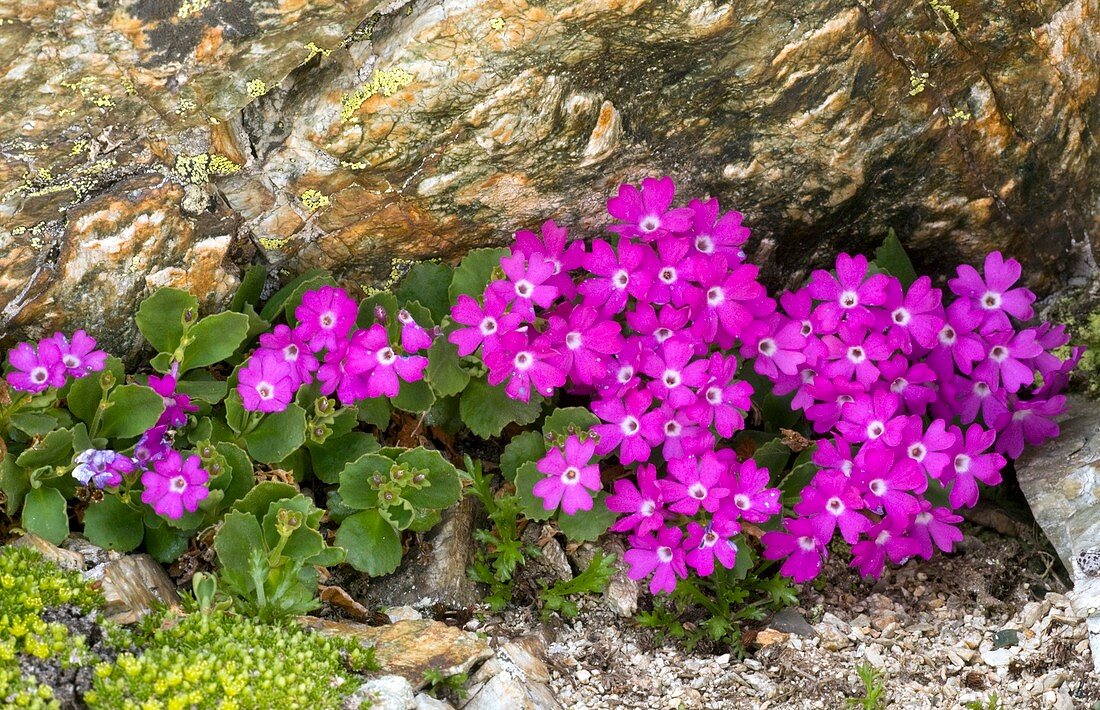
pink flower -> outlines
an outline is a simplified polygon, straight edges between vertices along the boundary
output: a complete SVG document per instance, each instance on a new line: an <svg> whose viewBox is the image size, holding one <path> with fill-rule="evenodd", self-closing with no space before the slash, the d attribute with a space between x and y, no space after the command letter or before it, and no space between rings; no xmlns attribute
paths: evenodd
<svg viewBox="0 0 1100 710"><path fill-rule="evenodd" d="M949 286L954 293L974 300L979 308L985 313L985 322L994 330L1007 330L1012 327L1006 313L1022 320L1029 320L1033 315L1032 304L1037 297L1026 288L1011 288L1021 277L1022 268L1019 262L1014 259L1005 260L999 250L986 255L984 267L985 279L970 265L957 266L957 278L949 280Z"/></svg>
<svg viewBox="0 0 1100 710"><path fill-rule="evenodd" d="M543 339L539 338L529 342L527 332L514 332L502 336L500 349L485 356L484 361L489 370L488 383L495 385L507 381L506 390L509 397L526 402L530 400L532 386L540 395L551 396L555 388L565 385L566 375L555 363L560 354L548 347Z"/></svg>
<svg viewBox="0 0 1100 710"><path fill-rule="evenodd" d="M6 381L14 389L35 394L45 391L49 387L59 388L64 386L66 381L66 369L61 360L61 354L55 341L48 339L43 341L36 347L26 342L20 342L8 354L9 364L15 369L6 375Z"/></svg>
<svg viewBox="0 0 1100 710"><path fill-rule="evenodd" d="M400 338L402 347L406 353L412 354L431 347L433 340L432 336L422 326L418 324L407 310L402 309L397 312L397 319L401 324L401 331Z"/></svg>
<svg viewBox="0 0 1100 710"><path fill-rule="evenodd" d="M625 237L618 243L618 253L604 240L593 241L591 252L585 256L584 267L591 275L579 285L578 290L584 297L584 304L601 310L609 314L622 312L630 295L639 300L646 299L654 275L648 267L652 252L646 246L632 243Z"/></svg>
<svg viewBox="0 0 1100 710"><path fill-rule="evenodd" d="M668 402L675 407L681 407L692 403L696 395L688 388L699 388L707 382L707 362L702 360L693 360L695 350L685 337L676 337L665 341L657 352L648 353L644 356L642 371L654 380L647 386L654 396Z"/></svg>
<svg viewBox="0 0 1100 710"><path fill-rule="evenodd" d="M794 506L794 512L809 519L812 524L815 537L821 544L827 544L832 538L836 528L839 527L844 540L849 544L854 544L858 540L860 535L870 528L871 524L867 517L859 512L865 507L859 492L842 472L834 471L824 471L816 475L811 485L803 489L801 502Z"/></svg>
<svg viewBox="0 0 1100 710"><path fill-rule="evenodd" d="M1010 397L1008 411L1003 415L995 428L1001 431L997 439L995 450L1012 458L1018 458L1025 445L1037 445L1058 435L1060 430L1055 418L1065 410L1065 396L1059 395L1046 400L1015 401Z"/></svg>
<svg viewBox="0 0 1100 710"><path fill-rule="evenodd" d="M885 512L885 515L895 520L906 521L918 512L919 504L913 494L923 492L927 486L926 478L912 462L907 460L896 460L891 450L880 445L868 444L863 447L857 456L852 477L854 483L861 492L866 505L872 512Z"/></svg>
<svg viewBox="0 0 1100 710"><path fill-rule="evenodd" d="M796 375L807 358L805 353L806 339L802 334L803 325L799 322L786 319L781 314L775 313L762 320L753 321L742 333L743 344L741 350L742 357L754 359L754 371L773 380L780 373L791 375Z"/></svg>
<svg viewBox="0 0 1100 710"><path fill-rule="evenodd" d="M723 256L729 264L740 264L746 256L741 247L750 238L751 231L742 224L743 215L736 211L729 211L719 216L719 201L713 198L705 201L693 200L687 206L693 211L692 228L693 263L705 262L715 255Z"/></svg>
<svg viewBox="0 0 1100 710"><path fill-rule="evenodd" d="M775 560L785 559L779 573L791 578L797 583L809 581L818 575L822 566L822 558L826 551L824 546L817 539L810 520L802 518L789 518L784 521L784 531L768 531L760 538L764 548L764 559Z"/></svg>
<svg viewBox="0 0 1100 710"><path fill-rule="evenodd" d="M339 340L336 348L326 351L324 358L324 362L317 371L317 378L320 383L320 393L326 396L336 393L337 397L341 404L348 406L365 397L364 388L356 377L347 372L345 365L349 344L348 340Z"/></svg>
<svg viewBox="0 0 1100 710"><path fill-rule="evenodd" d="M952 417L957 414L964 424L975 421L979 412L981 412L983 422L988 426L993 426L1007 411L1007 392L1002 389L994 389L986 382L980 380L974 381L958 375L952 382L953 398L945 398L945 404L950 405L947 409Z"/></svg>
<svg viewBox="0 0 1100 710"><path fill-rule="evenodd" d="M520 253L528 257L539 254L552 263L555 274L544 282L548 286L557 288L562 296L571 300L576 291L570 272L580 266L584 257L585 249L583 240L569 241L567 229L559 226L552 220L548 220L541 225L541 236L526 230L520 230L515 233L515 241L512 246L513 254Z"/></svg>
<svg viewBox="0 0 1100 710"><path fill-rule="evenodd" d="M891 392L879 389L874 391L872 395L859 395L853 401L843 405L842 418L835 426L850 442L876 441L880 439L891 446L897 446L907 421L903 416L896 416L900 402L899 397Z"/></svg>
<svg viewBox="0 0 1100 710"><path fill-rule="evenodd" d="M591 439L581 442L577 435L571 435L565 442L564 456L560 448L553 446L537 464L538 470L548 476L534 484L533 494L542 499L545 510L556 510L559 504L565 514L572 515L582 510L591 510L593 506L592 492L600 491L601 485L599 464L590 463L595 450L595 442Z"/></svg>
<svg viewBox="0 0 1100 710"><path fill-rule="evenodd" d="M763 523L780 511L780 488L767 488L771 478L767 468L758 467L754 461L750 459L733 466L735 476L729 487L729 493L723 502L721 513L731 518L738 517L750 522Z"/></svg>
<svg viewBox="0 0 1100 710"><path fill-rule="evenodd" d="M572 310L566 318L551 316L546 337L553 345L554 350L559 353L555 366L572 376L575 381L585 385L591 385L606 374L611 355L620 352L624 346L620 324L614 321L601 318L595 309L582 305Z"/></svg>
<svg viewBox="0 0 1100 710"><path fill-rule="evenodd" d="M651 594L657 594L663 592L669 593L674 590L678 579L687 578L687 570L684 551L681 546L683 534L679 528L666 528L659 529L656 536L651 534L631 536L629 540L631 547L624 555L624 560L629 566L628 574L631 579L640 580L652 575L649 587Z"/></svg>
<svg viewBox="0 0 1100 710"><path fill-rule="evenodd" d="M591 410L604 421L609 423L593 427L593 432L599 436L597 451L601 455L610 453L617 448L620 462L625 465L635 462L645 462L649 460L651 452L651 442L644 438L641 421L652 402L652 396L644 390L631 390L623 398L603 399L592 402Z"/></svg>
<svg viewBox="0 0 1100 710"><path fill-rule="evenodd" d="M197 406L192 404L189 396L185 394L176 392L177 381L176 376L178 365L173 363L172 371L162 377L150 375L147 381L148 386L161 396L165 405L165 409L158 420L157 424L167 424L172 427L183 427L187 421L187 414L199 411Z"/></svg>
<svg viewBox="0 0 1100 710"><path fill-rule="evenodd" d="M688 295L693 289L690 283L691 270L690 263L684 260L690 247L686 240L676 237L665 237L657 241L657 253L652 259L648 270L652 272L654 276L647 298L650 302L658 304L672 304L683 307L688 301Z"/></svg>
<svg viewBox="0 0 1100 710"><path fill-rule="evenodd" d="M647 349L651 349L681 332L688 321L690 316L690 308L679 309L667 304L662 306L659 315L650 303L638 303L635 309L626 313L627 324L637 335L645 336Z"/></svg>
<svg viewBox="0 0 1100 710"><path fill-rule="evenodd" d="M880 378L880 371L877 364L889 358L893 350L881 334L868 330L863 326L845 322L838 326L837 335L824 336L823 341L828 349L829 362L824 371L827 376L835 378L855 379L865 386L871 386Z"/></svg>
<svg viewBox="0 0 1100 710"><path fill-rule="evenodd" d="M170 450L165 457L154 464L154 469L143 474L141 480L144 487L141 497L141 501L152 507L156 514L172 519L177 519L183 516L184 512L195 512L200 502L208 497L209 493L207 486L209 475L207 471L201 467L201 459L196 455L191 455L184 461L178 451Z"/></svg>
<svg viewBox="0 0 1100 710"><path fill-rule="evenodd" d="M1002 384L1008 392L1017 392L1022 386L1032 384L1034 380L1034 372L1031 367L1021 360L1030 360L1043 352L1043 347L1035 339L1036 331L1029 329L1016 334L1011 331L1002 331L990 333L986 336L987 348L985 359L974 368L973 374L974 378L985 382L995 389Z"/></svg>
<svg viewBox="0 0 1100 710"><path fill-rule="evenodd" d="M949 377L954 367L963 374L970 374L974 363L984 358L986 353L984 340L974 332L981 321L981 313L973 309L968 301L961 299L951 304L946 310L947 320L937 336L937 343L926 358L926 362L943 377Z"/></svg>
<svg viewBox="0 0 1100 710"><path fill-rule="evenodd" d="M521 253L501 258L501 266L508 280L495 282L489 286L489 290L495 293L504 301L512 304L513 310L526 320L532 320L534 316L534 307L548 308L560 294L558 288L545 283L554 275L554 264L546 259L540 254L534 254L529 257Z"/></svg>
<svg viewBox="0 0 1100 710"><path fill-rule="evenodd" d="M906 353L910 353L913 341L926 349L934 346L938 333L946 321L941 304L941 292L931 286L931 279L923 275L911 285L908 292L902 298L901 283L895 279L887 280L884 319L888 339L892 345Z"/></svg>
<svg viewBox="0 0 1100 710"><path fill-rule="evenodd" d="M482 308L475 299L465 294L459 295L451 313L455 322L469 327L456 330L448 336L449 341L457 346L459 356L466 356L475 352L479 346L484 346L483 355L487 356L499 350L501 336L515 331L522 321L519 315L514 313L506 313L507 303L504 299L488 290L484 296L485 304Z"/></svg>
<svg viewBox="0 0 1100 710"><path fill-rule="evenodd" d="M292 400L296 392L298 385L292 365L285 360L280 351L261 349L255 352L246 366L239 371L238 376L239 383L237 389L242 399L244 409L248 411L258 411L267 413L284 411Z"/></svg>
<svg viewBox="0 0 1100 710"><path fill-rule="evenodd" d="M764 287L757 281L758 267L751 264L741 264L730 268L723 257L716 256L698 269L697 277L701 288L692 303L694 320L693 331L697 337L708 341L714 339L719 327L727 334L737 337L756 315L764 315L755 310L767 299Z"/></svg>
<svg viewBox="0 0 1100 710"><path fill-rule="evenodd" d="M309 384L312 380L312 373L318 369L319 363L304 341L299 337L298 333L286 325L281 324L276 326L272 332L260 335L259 340L260 344L264 349L276 352L291 367L292 375L296 382L302 384Z"/></svg>
<svg viewBox="0 0 1100 710"><path fill-rule="evenodd" d="M933 553L933 544L944 552L951 553L955 543L963 539L963 533L954 526L963 521L963 517L955 514L945 507L933 508L929 501L921 501L921 512L916 515L909 531L914 553L924 559L930 559Z"/></svg>
<svg viewBox="0 0 1100 710"><path fill-rule="evenodd" d="M359 381L362 393L361 397L372 398L381 396L396 397L400 390L400 381L411 382L421 381L429 360L422 356L398 356L390 344L386 328L380 324L376 323L368 329L355 331L347 350L345 369Z"/></svg>
<svg viewBox="0 0 1100 710"><path fill-rule="evenodd" d="M607 203L608 213L625 223L611 225L609 229L618 232L624 237L639 237L648 241L672 232L683 232L691 226L693 211L689 208L670 208L676 189L671 178L643 178L641 190L630 184L619 185L618 196L609 199Z"/></svg>
<svg viewBox="0 0 1100 710"><path fill-rule="evenodd" d="M842 321L868 327L874 324L874 315L867 307L881 305L885 302L888 277L883 274L876 274L867 279L868 261L863 255L852 256L843 253L838 256L836 264L836 276L827 271L819 270L813 272L808 288L811 295L817 300L824 301L814 312L824 332L833 332Z"/></svg>
<svg viewBox="0 0 1100 710"><path fill-rule="evenodd" d="M687 527L688 533L683 545L686 564L696 570L700 576L708 576L713 573L715 559L727 569L731 569L735 566L737 557L737 547L731 538L740 531L740 526L734 521L717 518L705 528L695 522L689 522Z"/></svg>
<svg viewBox="0 0 1100 710"><path fill-rule="evenodd" d="M731 438L734 432L744 428L744 417L751 407L752 386L748 382L733 380L737 367L736 359L716 353L709 358L707 374L711 378L701 387L697 401L686 408L689 417L702 426L708 427L712 424L719 435L726 438Z"/></svg>
<svg viewBox="0 0 1100 710"><path fill-rule="evenodd" d="M937 399L936 382L936 373L927 365L922 362L911 362L905 355L897 354L888 360L884 360L878 364L882 381L889 382L889 390L900 397L904 410L914 414L924 414L929 404Z"/></svg>
<svg viewBox="0 0 1100 710"><path fill-rule="evenodd" d="M104 369L107 357L107 353L101 350L95 350L96 341L81 330L74 331L71 341L61 332L54 333L49 339L53 341L57 348L58 354L68 376L77 379L81 378L92 372L97 372Z"/></svg>
<svg viewBox="0 0 1100 710"><path fill-rule="evenodd" d="M722 479L727 477L725 467L712 452L706 452L699 460L679 458L668 461L668 469L673 479L659 481L663 497L670 511L685 515L695 515L701 508L713 514L717 510L722 499L729 494L729 489L722 485Z"/></svg>
<svg viewBox="0 0 1100 710"><path fill-rule="evenodd" d="M949 502L953 508L972 507L977 503L979 495L977 481L990 485L997 485L1002 481L1001 472L1007 463L1004 457L996 453L987 453L997 439L997 433L993 430L983 430L979 425L972 425L966 431L965 435L956 427L951 428L956 438L956 444L949 452L949 462L944 471L940 481L945 485L951 484Z"/></svg>
<svg viewBox="0 0 1100 710"><path fill-rule="evenodd" d="M168 424L160 424L144 432L135 446L134 453L134 459L140 467L148 469L156 462L164 458L171 449L171 441L166 437Z"/></svg>
<svg viewBox="0 0 1100 710"><path fill-rule="evenodd" d="M923 418L911 415L908 419L900 440L900 447L908 459L914 462L925 475L939 479L950 462L950 450L955 446L957 429L945 430L946 425L943 419L934 419L925 430Z"/></svg>
<svg viewBox="0 0 1100 710"><path fill-rule="evenodd" d="M307 291L303 294L301 303L295 309L294 316L298 323L295 329L297 336L308 345L311 351L317 352L323 349L335 350L338 342L346 338L354 325L358 311L358 306L343 289L324 285L321 289Z"/></svg>
<svg viewBox="0 0 1100 710"><path fill-rule="evenodd" d="M610 527L615 532L634 531L641 536L660 529L664 523L665 515L661 488L656 479L656 468L652 465L643 464L638 466L636 471L637 487L628 479L616 480L613 487L613 494L607 497L606 503L608 510L625 514Z"/></svg>
<svg viewBox="0 0 1100 710"><path fill-rule="evenodd" d="M917 552L917 546L912 539L904 536L905 528L890 519L884 519L867 531L869 539L857 543L852 547L853 557L851 566L857 568L864 578L877 578L881 576L887 556L894 564L900 564Z"/></svg>

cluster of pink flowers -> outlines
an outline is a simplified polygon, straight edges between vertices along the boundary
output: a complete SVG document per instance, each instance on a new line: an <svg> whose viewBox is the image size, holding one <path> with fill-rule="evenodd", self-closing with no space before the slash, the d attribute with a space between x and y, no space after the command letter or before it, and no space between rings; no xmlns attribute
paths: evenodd
<svg viewBox="0 0 1100 710"><path fill-rule="evenodd" d="M740 521L762 522L779 512L779 490L768 486L768 471L738 460L732 450L717 448L718 437L727 439L743 427L753 387L735 377L739 362L730 353L742 344L742 332L774 309L741 248L749 234L737 212L720 213L717 200L691 202L687 207L673 208L674 186L670 178L644 180L641 189L625 184L608 204L618 241L570 241L565 229L548 220L540 234L518 231L511 253L500 260L504 277L489 284L481 300L462 295L451 312L460 327L449 336L462 356L480 351L491 384L502 384L512 398L528 401L533 390L547 397L560 388L592 398L591 410L604 422L593 428L594 437L569 436L562 449L554 446L537 466L545 476L533 489L547 509L572 514L593 508L593 495L602 488L596 457L615 455L623 465L637 464L636 481L618 480L606 506L624 515L612 529L632 534L626 559L635 578L651 577L651 591L668 591L693 568L700 575L710 575L716 563L732 568L737 554L731 538L740 531Z"/></svg>
<svg viewBox="0 0 1100 710"><path fill-rule="evenodd" d="M398 354L396 345L390 343L385 323L389 316L382 308L373 314L375 321L369 328L355 328L360 306L342 289L325 285L319 289L305 292L294 313L297 327L279 325L272 332L260 335L260 346L252 355L248 364L240 370L238 390L246 410L269 413L285 410L300 388L318 379L322 395L334 394L344 406L379 396L394 397L399 393L400 382L419 382L428 363L427 357L413 354L429 349L435 336L417 323L407 310L400 310L395 315L401 326L400 343L403 354Z"/></svg>
<svg viewBox="0 0 1100 710"><path fill-rule="evenodd" d="M70 379L79 379L93 372L101 371L106 364L107 352L95 349L97 342L82 330L77 330L70 338L59 331L35 344L20 341L8 354L8 361L12 369L4 378L13 389L33 394L39 394L50 388L63 388Z"/></svg>
<svg viewBox="0 0 1100 710"><path fill-rule="evenodd" d="M990 254L984 277L965 265L949 286L958 298L946 308L926 276L906 289L892 275L870 274L865 257L840 255L836 273L817 271L807 287L771 300L741 248L749 234L738 212L720 213L716 199L673 208L674 186L669 178L647 178L640 188L624 184L608 203L618 240L569 241L565 229L548 220L539 235L521 230L501 264L504 277L489 284L481 299L460 295L451 316L461 327L448 336L463 356L480 351L491 384L503 384L509 396L527 402L533 390L547 397L559 389L591 398L591 409L603 422L587 436L572 436L538 463L545 478L534 487L547 509L573 514L593 508L593 495L602 488L597 459L608 454L635 468L635 478L617 480L606 506L623 515L611 529L629 534L630 576L650 579L650 591L669 591L692 570L703 577L736 561L735 537L744 522L760 524L780 513L779 490L769 486L769 472L717 445L743 428L753 388L739 378L736 352L803 410L817 433L833 435L819 441L812 460L820 469L781 528L762 536L766 557L784 560L780 571L800 582L816 576L836 530L853 548L855 565L864 575L880 575L885 562L951 549L961 517L923 497L931 477L947 488L952 508L976 503L978 482L997 484L1006 458L1057 433L1053 417L1065 406L1061 391L1080 353L1062 361L1051 353L1069 340L1062 327L1017 328L1012 319L1030 319L1034 294L1014 286L1020 275L1019 263Z"/></svg>
<svg viewBox="0 0 1100 710"><path fill-rule="evenodd" d="M954 297L948 304L927 277L919 277L907 290L895 276L871 273L865 257L840 254L834 272L816 271L805 288L781 295L779 309L746 330L741 353L754 361L754 370L774 382L776 392L793 395L792 405L803 411L817 433L830 436L818 442L813 461L820 467L782 530L763 535L766 558L783 560L782 572L801 582L816 576L836 530L853 551L853 564L863 576L879 577L887 559L897 564L914 555L928 559L936 548L949 552L962 535L955 525L963 519L953 511L977 504L979 483L997 485L1008 457L1018 457L1025 445L1037 445L1059 433L1055 417L1065 408L1064 388L1082 350L1075 347L1064 360L1052 353L1070 340L1063 327L1045 323L1030 329L1019 324L1033 317L1034 293L1017 285L1021 264L994 251L986 257L984 275L964 264L947 284ZM948 490L947 506L935 504L925 495L931 485Z"/></svg>

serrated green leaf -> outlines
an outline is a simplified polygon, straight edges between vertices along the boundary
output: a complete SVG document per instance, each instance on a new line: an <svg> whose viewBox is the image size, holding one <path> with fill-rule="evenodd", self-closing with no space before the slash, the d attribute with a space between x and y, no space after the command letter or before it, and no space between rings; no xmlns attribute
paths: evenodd
<svg viewBox="0 0 1100 710"><path fill-rule="evenodd" d="M312 442L307 443L311 458L313 472L322 482L332 484L338 482L341 471L350 463L365 454L377 451L380 447L378 441L373 435L362 432L352 432L339 437L330 437L323 445Z"/></svg>
<svg viewBox="0 0 1100 710"><path fill-rule="evenodd" d="M59 490L51 488L37 488L26 492L22 515L22 526L28 531L56 545L60 545L69 534L69 525L66 500Z"/></svg>
<svg viewBox="0 0 1100 710"><path fill-rule="evenodd" d="M298 489L289 484L276 481L265 481L256 485L242 498L233 505L233 509L254 516L258 524L272 502L287 498L292 498L300 493Z"/></svg>
<svg viewBox="0 0 1100 710"><path fill-rule="evenodd" d="M262 463L272 464L280 462L305 443L306 414L304 410L296 404L290 404L285 411L266 414L257 427L244 436L246 447L252 458Z"/></svg>
<svg viewBox="0 0 1100 710"><path fill-rule="evenodd" d="M435 402L435 396L429 384L423 380L415 382L401 382L399 394L391 400L394 407L400 410L413 413L427 412Z"/></svg>
<svg viewBox="0 0 1100 710"><path fill-rule="evenodd" d="M364 509L378 506L378 491L371 483L371 477L378 475L382 476L384 480L389 480L394 461L387 457L377 453L367 453L346 465L339 475L339 493L344 504L354 508Z"/></svg>
<svg viewBox="0 0 1100 710"><path fill-rule="evenodd" d="M405 276L397 290L397 297L402 304L412 301L418 301L430 311L436 323L440 322L445 315L449 314L451 302L447 293L453 277L453 269L446 265L435 263L420 263L413 266Z"/></svg>
<svg viewBox="0 0 1100 710"><path fill-rule="evenodd" d="M346 561L356 569L371 576L381 576L395 571L401 562L402 552L400 534L381 515L376 509L362 511L345 519L336 533L336 545L347 551Z"/></svg>
<svg viewBox="0 0 1100 710"><path fill-rule="evenodd" d="M140 303L135 319L140 331L148 342L160 353L172 353L180 344L184 331L184 317L186 312L190 311L193 319L198 317L198 303L196 297L186 291L169 287L162 287Z"/></svg>
<svg viewBox="0 0 1100 710"><path fill-rule="evenodd" d="M190 536L184 532L178 531L165 525L158 527L146 527L144 535L144 546L146 551L157 561L163 564L169 564L177 560L188 549Z"/></svg>
<svg viewBox="0 0 1100 710"><path fill-rule="evenodd" d="M48 433L58 427L59 423L58 419L50 415L28 412L18 412L10 417L10 423L15 428L31 437L42 436Z"/></svg>
<svg viewBox="0 0 1100 710"><path fill-rule="evenodd" d="M425 375L433 390L441 396L450 396L460 394L470 382L471 376L461 365L456 346L451 343L444 337L440 336L436 338L432 346L428 351L429 364L425 371Z"/></svg>
<svg viewBox="0 0 1100 710"><path fill-rule="evenodd" d="M771 439L756 450L752 457L759 467L768 469L772 481L779 480L790 457L791 451L780 439Z"/></svg>
<svg viewBox="0 0 1100 710"><path fill-rule="evenodd" d="M514 482L516 478L518 469L524 464L530 462L536 462L545 456L546 452L545 438L538 431L527 431L511 439L503 451L500 461L500 469L503 476L508 480Z"/></svg>
<svg viewBox="0 0 1100 710"><path fill-rule="evenodd" d="M84 534L92 544L105 549L126 552L134 550L141 544L145 531L142 513L123 502L116 495L106 495L102 500L89 505L84 515Z"/></svg>
<svg viewBox="0 0 1100 710"><path fill-rule="evenodd" d="M100 428L96 435L112 438L129 438L138 436L154 426L165 409L164 399L148 386L133 384L116 386L107 397L108 405L103 414Z"/></svg>
<svg viewBox="0 0 1100 710"><path fill-rule="evenodd" d="M503 387L490 385L482 378L473 379L461 395L460 404L460 413L464 423L477 436L488 439L499 435L508 424L513 422L523 425L533 423L540 415L543 398L536 393L532 393L530 402L526 403L509 398Z"/></svg>
<svg viewBox="0 0 1100 710"><path fill-rule="evenodd" d="M359 421L372 425L384 430L389 424L392 412L392 407L387 397L376 397L358 402L358 417Z"/></svg>
<svg viewBox="0 0 1100 710"><path fill-rule="evenodd" d="M235 353L247 336L249 328L249 316L231 311L227 311L201 318L188 332L189 344L185 347L180 368L181 373L198 368L206 367L226 359Z"/></svg>
<svg viewBox="0 0 1100 710"><path fill-rule="evenodd" d="M9 517L14 517L22 505L25 494L30 488L29 472L25 469L16 465L13 458L9 456L0 460L0 491L4 492L5 502L4 510Z"/></svg>
<svg viewBox="0 0 1100 710"><path fill-rule="evenodd" d="M480 298L491 279L494 270L500 266L501 258L509 254L509 250L505 248L477 249L469 252L456 269L448 290L449 303L456 303L458 295L465 294L470 295L475 298Z"/></svg>
<svg viewBox="0 0 1100 710"><path fill-rule="evenodd" d="M215 444L215 448L226 460L231 472L231 479L229 485L224 488L223 505L231 505L249 493L255 484L254 470L252 461L244 450L234 444L227 442L220 442Z"/></svg>
<svg viewBox="0 0 1100 710"><path fill-rule="evenodd" d="M404 498L416 507L442 509L451 506L461 498L461 484L456 467L444 458L439 451L416 447L398 455L397 462L405 464L415 470L427 471L428 486L421 489L409 489L405 491Z"/></svg>
<svg viewBox="0 0 1100 710"><path fill-rule="evenodd" d="M593 509L589 511L579 511L573 515L568 515L563 512L559 513L557 519L559 527L569 540L576 541L594 541L607 531L619 515L607 509L606 502L606 493L600 492L595 497L593 503Z"/></svg>
<svg viewBox="0 0 1100 710"><path fill-rule="evenodd" d="M36 444L20 453L14 462L25 469L33 469L44 466L54 466L67 464L71 461L74 454L73 447L73 435L71 431L62 429L52 431Z"/></svg>
<svg viewBox="0 0 1100 710"><path fill-rule="evenodd" d="M567 407L554 409L546 418L541 429L548 439L552 438L556 442L564 443L565 439L572 434L582 432L587 432L590 428L600 424L601 420L587 408L581 407Z"/></svg>
<svg viewBox="0 0 1100 710"><path fill-rule="evenodd" d="M536 462L528 462L519 467L515 481L517 494L523 514L528 518L534 520L547 520L553 515L554 510L546 510L542 499L533 494L533 487L546 476L537 470Z"/></svg>

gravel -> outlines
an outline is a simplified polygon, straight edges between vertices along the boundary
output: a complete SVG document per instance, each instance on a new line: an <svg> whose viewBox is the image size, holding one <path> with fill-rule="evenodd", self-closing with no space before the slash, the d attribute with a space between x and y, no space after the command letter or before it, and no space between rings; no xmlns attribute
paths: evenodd
<svg viewBox="0 0 1100 710"><path fill-rule="evenodd" d="M971 702L987 702L995 693L1004 708L1072 710L1092 707L1100 698L1100 680L1093 673L1085 624L1074 615L1057 579L1035 562L1046 554L1020 540L968 530L965 553L913 561L874 582L862 582L837 554L828 562L819 585L802 588L795 611L817 632L812 638L773 629L756 637L767 645L750 647L750 656L740 661L726 653L689 653L670 644L656 645L652 633L611 612L599 599L585 600L576 620L556 622L547 651L551 690L565 708L814 708L843 706L845 699L864 695L856 667L867 661L882 673L888 708L960 708ZM500 623L514 635L539 626L532 613L515 612Z"/></svg>

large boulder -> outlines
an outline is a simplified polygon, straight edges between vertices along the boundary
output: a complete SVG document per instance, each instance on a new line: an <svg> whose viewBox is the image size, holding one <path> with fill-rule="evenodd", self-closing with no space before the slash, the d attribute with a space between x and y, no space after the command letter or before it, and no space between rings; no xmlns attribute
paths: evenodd
<svg viewBox="0 0 1100 710"><path fill-rule="evenodd" d="M349 282L385 281L397 261L456 256L474 246L502 243L517 228L531 228L550 216L587 231L601 228L605 199L619 182L658 173L673 175L685 193L713 195L743 211L754 232L753 253L774 285L788 283L843 250L867 250L893 226L922 267L936 273L998 247L1024 261L1030 285L1046 292L1087 273L1100 228L1100 0L874 2L721 0L432 0L13 0L0 8L0 336L37 335L56 327L91 329L120 354L131 354L140 343L126 319L146 291L165 282L190 287L212 304L233 291L240 266L259 257L287 273L321 265Z"/></svg>

